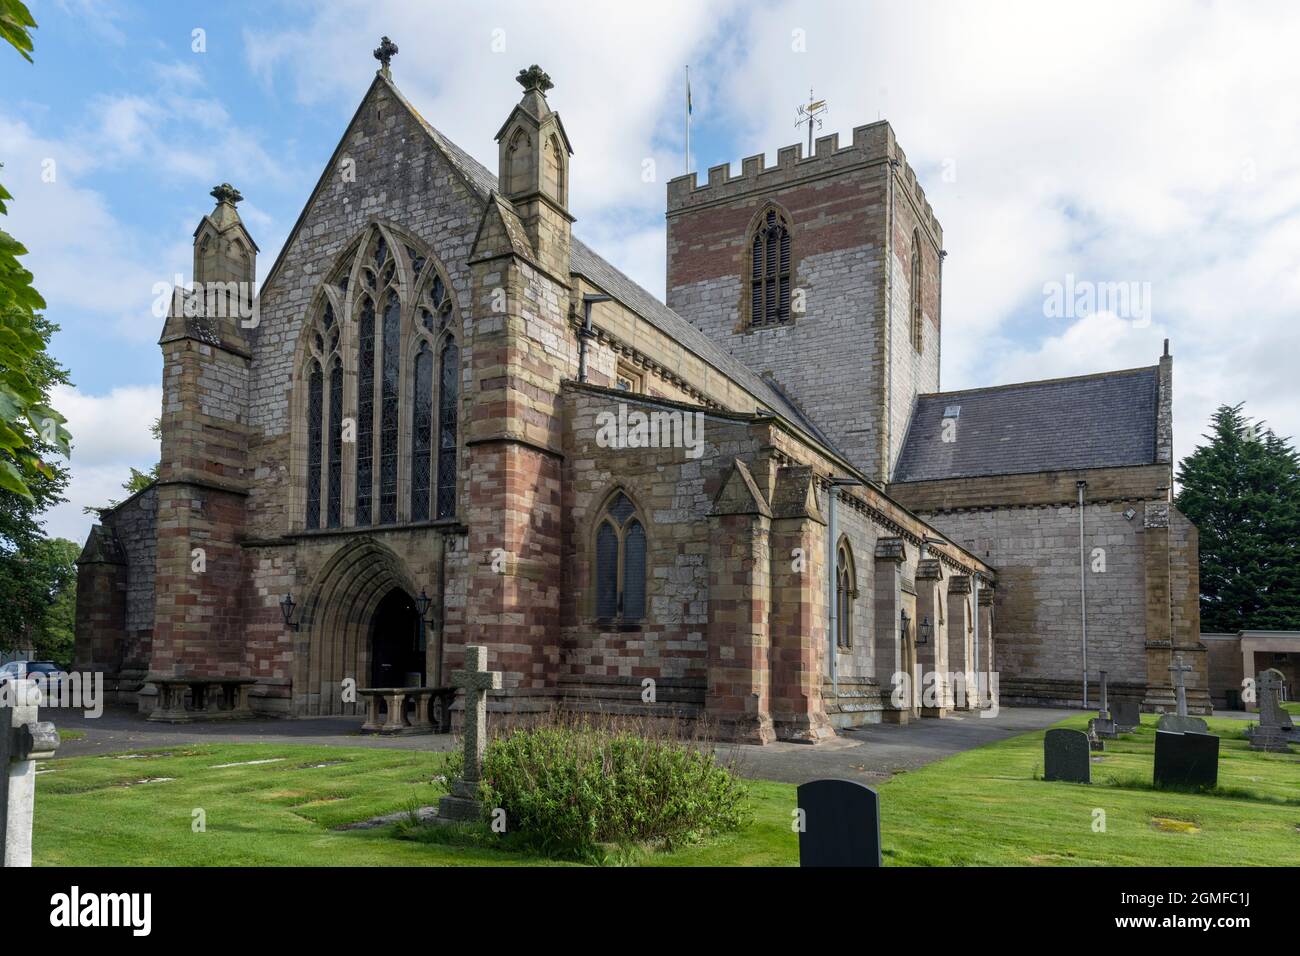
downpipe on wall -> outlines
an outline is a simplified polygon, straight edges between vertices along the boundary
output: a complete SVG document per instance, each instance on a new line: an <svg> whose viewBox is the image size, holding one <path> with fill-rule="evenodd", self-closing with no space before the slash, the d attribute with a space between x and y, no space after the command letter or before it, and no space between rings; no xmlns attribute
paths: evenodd
<svg viewBox="0 0 1300 956"><path fill-rule="evenodd" d="M1078 498L1079 526L1079 570L1081 638L1082 654L1082 695L1083 709L1087 709L1089 705L1087 626L1086 595L1086 579L1084 497L1087 481L1079 480L1076 484Z"/></svg>

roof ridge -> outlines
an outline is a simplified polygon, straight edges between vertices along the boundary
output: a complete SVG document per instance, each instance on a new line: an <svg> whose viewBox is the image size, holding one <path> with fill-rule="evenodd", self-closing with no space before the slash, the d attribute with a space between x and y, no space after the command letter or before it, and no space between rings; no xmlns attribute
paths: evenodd
<svg viewBox="0 0 1300 956"><path fill-rule="evenodd" d="M1083 381L1091 379L1103 379L1135 374L1141 372L1153 372L1159 369L1159 365L1149 365L1122 369L1082 374L1080 375L1034 380L950 391L919 393L916 399L949 397L967 394L980 393L1043 385Z"/></svg>

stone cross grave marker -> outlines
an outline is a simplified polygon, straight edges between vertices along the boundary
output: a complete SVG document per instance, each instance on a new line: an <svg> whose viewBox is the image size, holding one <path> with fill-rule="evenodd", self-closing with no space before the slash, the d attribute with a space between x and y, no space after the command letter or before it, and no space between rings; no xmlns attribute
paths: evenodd
<svg viewBox="0 0 1300 956"><path fill-rule="evenodd" d="M1217 785L1217 770L1219 747L1219 739L1216 735L1193 732L1170 732L1157 730L1156 737L1153 782L1156 787L1204 787L1211 788Z"/></svg>
<svg viewBox="0 0 1300 956"><path fill-rule="evenodd" d="M802 784L797 789L797 802L802 824L799 834L800 867L878 867L882 866L881 851L879 802L878 793L863 784L843 779L823 779Z"/></svg>
<svg viewBox="0 0 1300 956"><path fill-rule="evenodd" d="M1088 735L1082 731L1067 729L1051 729L1046 732L1044 739L1044 780L1083 783L1090 783L1090 747Z"/></svg>
<svg viewBox="0 0 1300 956"><path fill-rule="evenodd" d="M1189 716L1187 712L1186 691L1183 674L1194 669L1190 666L1185 664L1180 653L1168 669L1174 676L1174 684L1177 711L1174 715L1168 714L1162 715L1158 722L1158 729L1162 731L1204 733L1208 733L1208 726L1203 719Z"/></svg>
<svg viewBox="0 0 1300 956"><path fill-rule="evenodd" d="M451 794L443 797L439 804L438 818L449 820L475 820L480 817L482 808L478 799L482 759L487 740L487 691L502 689L502 673L487 671L487 647L480 645L470 645L466 647L465 669L454 671L452 675L452 685L464 689L464 702L462 732L464 744L464 765L462 777L451 784Z"/></svg>
<svg viewBox="0 0 1300 956"><path fill-rule="evenodd" d="M1295 737L1295 727L1290 715L1281 705L1281 681L1275 672L1267 670L1257 674L1256 685L1259 715L1259 724L1246 730L1252 751L1289 752L1289 741Z"/></svg>
<svg viewBox="0 0 1300 956"><path fill-rule="evenodd" d="M1140 725L1140 703L1130 698L1116 700L1111 706L1111 712L1116 730L1120 732L1130 732Z"/></svg>
<svg viewBox="0 0 1300 956"><path fill-rule="evenodd" d="M40 692L35 683L26 679L8 681L0 686L0 857L5 867L30 867L35 793L36 760L51 757L58 745L58 737L53 723L37 721Z"/></svg>
<svg viewBox="0 0 1300 956"><path fill-rule="evenodd" d="M1089 721L1090 741L1096 738L1096 745L1092 748L1098 750L1103 749L1100 738L1114 738L1117 734L1116 726L1109 710L1107 692L1107 674L1106 670L1100 670L1100 704L1098 716Z"/></svg>

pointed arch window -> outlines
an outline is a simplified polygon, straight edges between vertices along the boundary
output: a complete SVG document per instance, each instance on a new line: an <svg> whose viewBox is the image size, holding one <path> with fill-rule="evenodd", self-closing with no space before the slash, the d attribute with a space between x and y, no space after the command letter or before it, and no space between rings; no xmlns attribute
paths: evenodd
<svg viewBox="0 0 1300 956"><path fill-rule="evenodd" d="M642 622L646 612L647 545L644 524L637 508L624 492L620 491L612 496L597 522L594 543L594 609L596 618L602 623L633 624Z"/></svg>
<svg viewBox="0 0 1300 956"><path fill-rule="evenodd" d="M836 611L837 623L836 646L843 649L850 649L853 645L853 611L857 596L856 573L851 546L846 538L841 540L837 549L836 562Z"/></svg>
<svg viewBox="0 0 1300 956"><path fill-rule="evenodd" d="M923 269L921 249L921 238L919 230L913 230L910 283L910 335L913 348L919 352L923 347L923 327L922 320L923 314L922 297Z"/></svg>
<svg viewBox="0 0 1300 956"><path fill-rule="evenodd" d="M340 331L331 306L327 305L307 329L307 364L305 372L307 425L305 434L306 458L304 525L310 529L335 525L335 504L342 474L336 466L338 456L333 443L334 433L341 414L341 390L336 397L334 391L336 386L341 389Z"/></svg>
<svg viewBox="0 0 1300 956"><path fill-rule="evenodd" d="M788 221L776 208L769 208L755 229L750 241L749 308L749 324L753 329L787 324L791 316L792 274L791 239Z"/></svg>
<svg viewBox="0 0 1300 956"><path fill-rule="evenodd" d="M457 424L460 372L453 297L439 266L415 240L373 225L324 278L319 312L303 331L305 355L301 371L300 441L307 446L303 459L303 525L310 529L381 525L454 516L456 507Z"/></svg>

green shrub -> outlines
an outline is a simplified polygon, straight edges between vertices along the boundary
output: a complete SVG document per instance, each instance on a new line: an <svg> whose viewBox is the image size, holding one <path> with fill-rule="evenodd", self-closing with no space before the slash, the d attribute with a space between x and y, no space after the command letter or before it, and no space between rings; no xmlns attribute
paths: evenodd
<svg viewBox="0 0 1300 956"><path fill-rule="evenodd" d="M711 750L700 744L664 736L649 736L616 727L580 723L518 729L487 744L483 764L483 800L488 820L498 808L505 811L506 831L514 841L546 855L587 859L606 859L602 845L674 847L706 835L737 829L744 823L746 794L739 778L728 768L718 764Z"/></svg>

